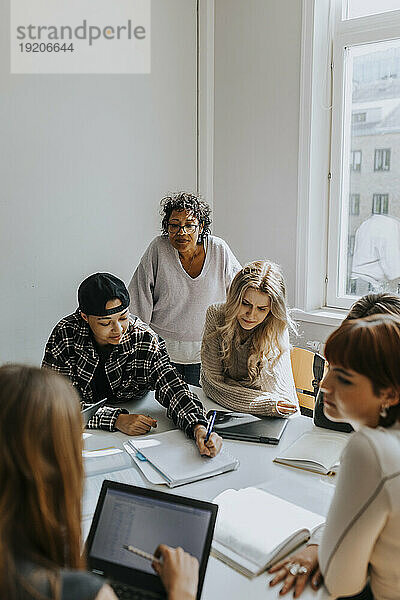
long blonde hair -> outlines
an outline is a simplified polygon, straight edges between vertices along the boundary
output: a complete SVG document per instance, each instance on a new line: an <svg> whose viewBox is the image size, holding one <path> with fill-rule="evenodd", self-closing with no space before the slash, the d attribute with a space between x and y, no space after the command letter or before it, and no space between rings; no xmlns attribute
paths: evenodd
<svg viewBox="0 0 400 600"><path fill-rule="evenodd" d="M85 566L81 554L81 501L83 481L82 450L82 424L78 395L66 378L50 371L19 365L4 365L0 369L0 597L10 599L20 596L18 590L24 589L24 597L38 597L29 584L18 573L17 560L24 559L42 566L48 570L53 589L53 597L57 595L57 572L60 567L81 568Z"/></svg>
<svg viewBox="0 0 400 600"><path fill-rule="evenodd" d="M240 325L236 319L245 294L248 289L253 289L265 293L269 296L271 304L270 312L262 322L252 331L248 362L248 375L251 383L257 379L266 360L273 364L285 349L283 342L283 334L289 328L296 332L296 327L290 316L286 300L286 291L283 276L279 266L272 262L266 260L250 262L238 272L232 282L228 292L224 309L225 323L217 329L221 337L222 345L222 359L227 373L233 364L233 353L238 349L240 342Z"/></svg>

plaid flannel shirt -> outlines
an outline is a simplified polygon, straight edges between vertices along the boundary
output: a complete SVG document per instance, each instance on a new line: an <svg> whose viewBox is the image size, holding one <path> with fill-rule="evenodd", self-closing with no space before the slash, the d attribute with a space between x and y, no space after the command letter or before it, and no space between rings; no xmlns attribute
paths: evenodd
<svg viewBox="0 0 400 600"><path fill-rule="evenodd" d="M130 315L130 324L120 343L114 347L105 364L105 371L114 395L110 401L114 404L140 398L149 390L155 390L155 396L158 402L167 409L167 416L188 435L192 438L194 425L199 424L207 426L207 422L202 404L181 379L170 362L164 343L151 328L136 317ZM78 311L64 318L56 325L46 345L42 366L51 369L68 377L79 393L84 404L92 404L96 401L91 384L99 359L88 325ZM119 414L129 412L125 409L106 406L99 409L86 427L96 429L115 430L115 423Z"/></svg>

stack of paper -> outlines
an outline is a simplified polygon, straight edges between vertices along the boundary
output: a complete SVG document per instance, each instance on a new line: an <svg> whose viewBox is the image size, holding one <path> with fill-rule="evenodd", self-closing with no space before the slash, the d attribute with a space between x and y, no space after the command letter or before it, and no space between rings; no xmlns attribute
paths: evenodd
<svg viewBox="0 0 400 600"><path fill-rule="evenodd" d="M163 483L172 488L181 485L237 469L239 461L233 457L224 449L214 458L205 457L200 455L198 449L193 440L188 439L181 430L173 430L167 432L142 438L133 438L124 446L129 452L128 443L134 455L135 462L148 480L153 483Z"/></svg>

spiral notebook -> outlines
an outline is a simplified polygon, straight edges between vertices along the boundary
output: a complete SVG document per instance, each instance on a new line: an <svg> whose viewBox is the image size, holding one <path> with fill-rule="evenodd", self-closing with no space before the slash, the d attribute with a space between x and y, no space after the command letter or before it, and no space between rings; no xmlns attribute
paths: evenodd
<svg viewBox="0 0 400 600"><path fill-rule="evenodd" d="M240 461L232 456L224 449L214 458L201 456L194 441L190 439L180 430L173 430L164 433L138 438L129 439L129 443L141 460L135 462L142 469L141 463L150 463L151 467L160 475L164 483L170 487L174 487L217 475L237 469Z"/></svg>

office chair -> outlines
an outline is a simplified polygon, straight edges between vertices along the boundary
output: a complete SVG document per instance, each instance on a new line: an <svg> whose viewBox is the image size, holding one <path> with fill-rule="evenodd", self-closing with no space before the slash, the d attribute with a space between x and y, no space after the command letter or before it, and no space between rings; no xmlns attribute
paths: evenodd
<svg viewBox="0 0 400 600"><path fill-rule="evenodd" d="M302 348L294 347L291 351L291 361L294 381L299 402L301 414L312 417L316 398L319 388L319 384L323 377L325 368L325 359L320 355L311 351Z"/></svg>

